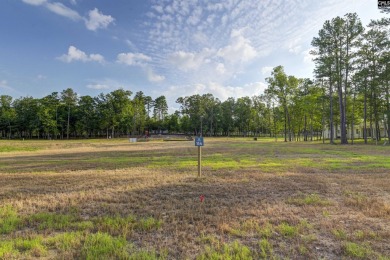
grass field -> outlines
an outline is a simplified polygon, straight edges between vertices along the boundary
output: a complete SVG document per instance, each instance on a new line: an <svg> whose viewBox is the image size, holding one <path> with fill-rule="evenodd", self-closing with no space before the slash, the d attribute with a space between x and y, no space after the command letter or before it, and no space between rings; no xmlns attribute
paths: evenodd
<svg viewBox="0 0 390 260"><path fill-rule="evenodd" d="M206 138L203 150L203 177L197 178L197 150L193 142L160 142L129 143L126 139L71 141L0 141L0 259L238 259L390 259L390 146L358 145L350 146L332 145L313 142L285 143L267 139L256 141L250 139Z"/></svg>

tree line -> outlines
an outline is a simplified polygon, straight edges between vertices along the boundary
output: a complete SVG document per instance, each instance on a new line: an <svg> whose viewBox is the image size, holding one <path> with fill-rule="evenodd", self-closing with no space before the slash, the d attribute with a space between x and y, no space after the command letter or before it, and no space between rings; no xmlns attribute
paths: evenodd
<svg viewBox="0 0 390 260"><path fill-rule="evenodd" d="M181 106L179 110L169 114L165 95L154 99L140 91L134 94L128 90L119 89L96 97L86 96L78 96L70 87L60 93L56 92L42 98L22 97L18 99L5 95L0 95L0 137L5 138L55 138L59 139L76 138L113 137L154 133L179 133L195 135L223 136L238 135L265 136L274 137L283 136L285 141L324 139L325 128L330 130L329 141L334 144L335 131L340 130L339 138L342 144L353 142L353 134L348 138L347 131L353 132L355 126L362 123L365 142L370 138L381 139L380 130L384 127L390 136L390 107L389 103L390 63L390 18L384 18L372 21L364 28L357 14L349 14L326 21L312 42L312 53L315 66L313 79L299 78L285 73L283 66L276 66L266 81L268 85L263 94L250 97L232 98L222 101L210 94L180 97L175 101Z"/></svg>

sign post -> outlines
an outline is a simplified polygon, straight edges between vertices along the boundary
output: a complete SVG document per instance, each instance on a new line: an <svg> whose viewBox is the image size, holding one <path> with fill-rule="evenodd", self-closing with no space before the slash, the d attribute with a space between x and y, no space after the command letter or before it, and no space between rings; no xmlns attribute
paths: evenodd
<svg viewBox="0 0 390 260"><path fill-rule="evenodd" d="M201 147L204 146L204 141L203 137L195 137L195 146L199 147L198 148L198 177L201 177Z"/></svg>

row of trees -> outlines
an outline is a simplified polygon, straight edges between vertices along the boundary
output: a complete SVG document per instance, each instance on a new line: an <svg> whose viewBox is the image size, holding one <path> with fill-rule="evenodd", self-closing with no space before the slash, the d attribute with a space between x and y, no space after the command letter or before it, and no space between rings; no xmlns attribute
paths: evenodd
<svg viewBox="0 0 390 260"><path fill-rule="evenodd" d="M101 94L97 97L85 96L78 96L73 89L69 88L60 93L55 92L40 99L29 97L24 97L14 100L10 96L4 95L0 96L0 126L1 136L9 138L13 137L24 138L61 138L61 139L73 137L102 137L100 136L113 137L128 134L136 134L143 133L144 129L149 128L156 131L162 129L166 118L168 114L168 108L165 96L160 96L154 100L149 96L145 96L141 91L136 93L131 100L132 92L127 90L119 89L106 94Z"/></svg>
<svg viewBox="0 0 390 260"><path fill-rule="evenodd" d="M357 118L364 118L364 136L367 143L368 129L374 129L376 134L375 138L380 140L380 124L387 121L388 135L390 131L390 116L389 95L390 73L390 19L372 20L365 29L356 14L347 14L343 17L337 17L324 23L323 28L319 31L319 35L313 39L312 44L315 49L312 53L315 57L316 68L314 72L316 79L329 99L329 126L333 132L335 121L335 107L338 107L341 144L348 144L347 131L348 125L353 130ZM364 114L355 114L361 110ZM333 133L332 135L331 142L333 142ZM358 107L363 105L363 109Z"/></svg>
<svg viewBox="0 0 390 260"><path fill-rule="evenodd" d="M384 126L390 136L390 107L389 103L390 65L390 19L373 20L365 29L356 14L347 14L343 17L337 17L324 23L323 27L312 41L314 61L316 65L313 79L302 79L286 74L282 66L275 67L267 80L268 86L263 94L251 97L232 98L222 101L210 94L179 97L176 102L180 105L180 109L169 115L166 99L163 95L155 99L138 92L132 97L132 92L121 89L95 97L85 96L80 97L70 88L59 93L55 92L40 99L25 97L14 100L9 96L0 96L0 129L2 137L46 138L95 137L103 136L142 135L146 131L158 133L165 132L212 135L264 135L276 137L282 133L285 141L300 140L310 140L323 137L325 129L330 129L330 142L334 143L335 131L340 128L340 139L343 144L348 143L347 128L352 132L357 124L364 124L363 136L366 142L368 136L380 139L380 128ZM353 143L353 135L349 136Z"/></svg>

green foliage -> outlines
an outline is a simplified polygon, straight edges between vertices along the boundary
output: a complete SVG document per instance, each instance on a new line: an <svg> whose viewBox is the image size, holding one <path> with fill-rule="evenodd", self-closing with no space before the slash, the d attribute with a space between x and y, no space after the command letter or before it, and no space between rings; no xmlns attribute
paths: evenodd
<svg viewBox="0 0 390 260"><path fill-rule="evenodd" d="M263 238L264 239L261 239L259 243L260 249L260 254L261 258L265 258L266 259L271 257L273 253L273 248L269 241L267 239Z"/></svg>
<svg viewBox="0 0 390 260"><path fill-rule="evenodd" d="M41 257L46 255L47 253L47 247L43 244L43 240L42 237L38 236L30 239L17 238L14 242L15 247L18 251L22 252L26 252L26 253L35 257Z"/></svg>
<svg viewBox="0 0 390 260"><path fill-rule="evenodd" d="M133 260L162 260L167 259L167 256L163 254L159 256L155 251L141 250L140 250L130 254L126 259Z"/></svg>
<svg viewBox="0 0 390 260"><path fill-rule="evenodd" d="M0 241L0 259L16 259L19 254L19 253L15 248L14 243L11 241Z"/></svg>
<svg viewBox="0 0 390 260"><path fill-rule="evenodd" d="M354 243L350 242L346 242L344 246L344 251L347 256L349 256L357 258L366 258L370 255L372 254L372 250L368 247L364 246Z"/></svg>
<svg viewBox="0 0 390 260"><path fill-rule="evenodd" d="M277 229L283 236L288 237L293 237L297 235L299 230L298 231L298 227L289 225L288 223L284 223L284 222L277 226Z"/></svg>
<svg viewBox="0 0 390 260"><path fill-rule="evenodd" d="M36 151L40 149L37 147L30 147L32 146L24 147L20 147L10 146L4 145L6 146L0 146L0 153L3 152L9 152L26 151Z"/></svg>
<svg viewBox="0 0 390 260"><path fill-rule="evenodd" d="M46 242L49 246L53 247L62 252L65 252L81 248L82 242L84 239L84 234L80 232L68 232L60 234L59 234L53 237L48 238Z"/></svg>
<svg viewBox="0 0 390 260"><path fill-rule="evenodd" d="M341 229L333 229L332 232L335 237L341 240L345 240L347 238L347 234L346 234L345 230Z"/></svg>
<svg viewBox="0 0 390 260"><path fill-rule="evenodd" d="M0 241L0 259L14 259L36 257L43 257L47 255L47 248L44 243L42 237L38 236L37 237L27 238L20 237L13 240L4 241Z"/></svg>
<svg viewBox="0 0 390 260"><path fill-rule="evenodd" d="M29 225L36 226L40 230L45 230L49 229L54 230L64 230L75 226L76 221L78 221L77 217L76 216L68 214L60 214L44 212L42 212L32 215L27 218L27 223L28 221Z"/></svg>
<svg viewBox="0 0 390 260"><path fill-rule="evenodd" d="M241 244L237 241L232 242L234 243L228 244L224 244L220 250L210 247L206 247L206 251L201 255L196 258L199 260L204 260L208 259L217 260L249 260L253 259L253 256L251 251L248 247Z"/></svg>
<svg viewBox="0 0 390 260"><path fill-rule="evenodd" d="M301 206L306 205L325 206L331 205L331 203L330 202L326 200L321 198L318 194L310 194L305 196L296 198L290 198L288 199L288 203L295 205Z"/></svg>
<svg viewBox="0 0 390 260"><path fill-rule="evenodd" d="M106 232L112 235L118 236L117 235L121 236L125 238L129 236L132 232L135 227L136 223L136 219L134 216L130 215L126 217L115 216L115 217L104 216L106 217L96 218L94 221L96 228L99 232Z"/></svg>
<svg viewBox="0 0 390 260"><path fill-rule="evenodd" d="M154 229L158 229L161 227L162 223L162 221L160 220L158 220L152 217L147 217L149 218L143 218L139 220L136 226L137 229L144 231L148 231Z"/></svg>
<svg viewBox="0 0 390 260"><path fill-rule="evenodd" d="M128 253L126 252L126 248L127 244L126 240L122 238L115 238L105 233L99 233L93 234L89 234L85 239L82 249L82 257L85 259L125 259L128 257Z"/></svg>
<svg viewBox="0 0 390 260"><path fill-rule="evenodd" d="M17 213L13 208L13 207L9 205L5 205L5 206L0 207L0 234L7 234L12 232L17 229L20 224L21 224L21 220Z"/></svg>

